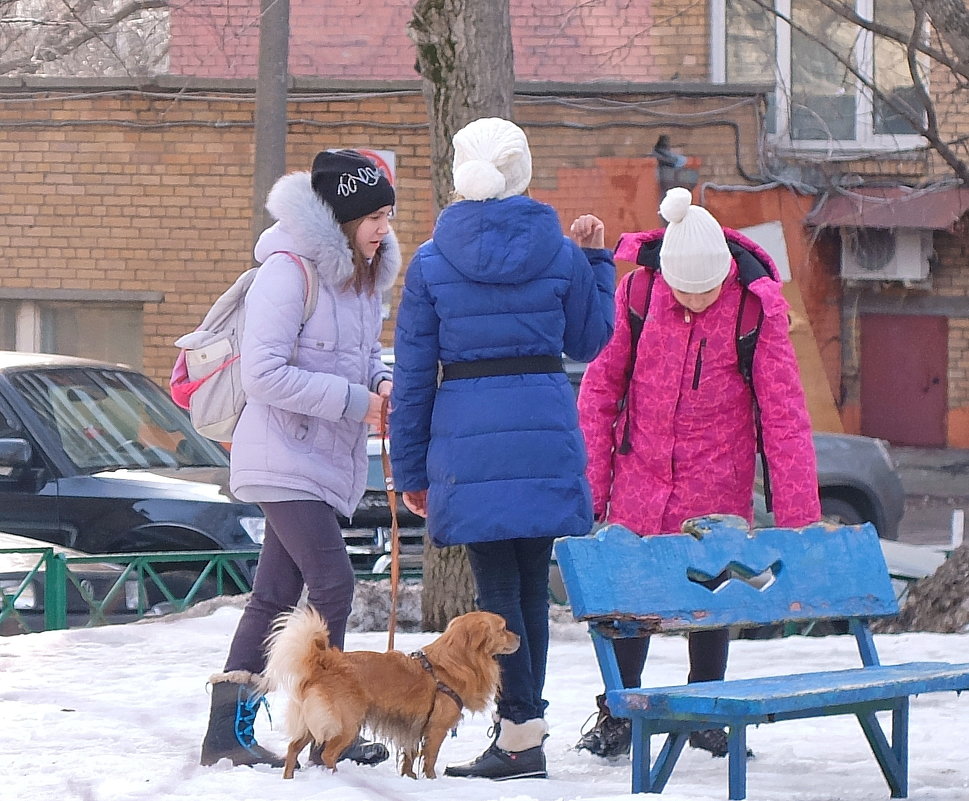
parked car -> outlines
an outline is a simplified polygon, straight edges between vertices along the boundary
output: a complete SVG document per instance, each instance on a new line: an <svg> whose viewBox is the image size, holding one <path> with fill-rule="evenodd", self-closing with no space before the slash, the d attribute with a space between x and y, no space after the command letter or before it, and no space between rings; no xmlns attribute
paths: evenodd
<svg viewBox="0 0 969 801"><path fill-rule="evenodd" d="M0 352L0 530L93 554L188 550L251 550L254 557L239 564L250 580L263 534L264 518L257 505L238 502L228 492L228 454L223 448L195 433L186 414L150 379L127 367L65 356ZM171 591L186 593L200 568L191 562L159 566ZM148 599L151 605L163 598L153 586ZM214 586L199 591L199 599L214 594Z"/></svg>
<svg viewBox="0 0 969 801"><path fill-rule="evenodd" d="M254 558L241 565L250 581L264 530L264 518L258 506L237 501L228 491L228 451L195 433L185 412L173 404L166 393L142 374L123 366L63 356L0 351L0 529L96 554L182 550L253 550ZM382 472L379 437L371 437L367 445L371 460L367 491L351 519L339 517L353 568L360 573L386 570L390 545L390 511ZM424 522L399 505L406 566L419 565ZM167 566L166 583L175 592L187 591L194 577L184 564ZM149 586L151 604L164 600L154 586ZM206 587L197 597L208 597L215 590Z"/></svg>
<svg viewBox="0 0 969 801"><path fill-rule="evenodd" d="M359 573L384 573L390 570L391 536L392 518L384 474L381 436L373 435L368 438L368 472L367 489L351 520L338 517L343 528L343 535L354 569ZM412 572L420 570L422 563L423 544L426 528L424 519L411 512L405 507L397 492L396 501L400 542L400 565L402 570Z"/></svg>
<svg viewBox="0 0 969 801"><path fill-rule="evenodd" d="M43 556L39 553L0 553L0 590L5 595L3 608L11 601L18 615L10 615L0 623L0 635L43 631L45 627L45 606L46 570L42 566L27 580ZM117 564L90 562L76 565L70 570L88 596L102 603L118 581L123 569ZM128 579L104 608L103 613L107 622L124 622L137 617L140 589L138 579ZM0 531L0 551L7 549L22 550L51 547L57 553L70 557L82 557L88 554L35 539L15 535ZM83 626L91 620L91 608L77 587L70 580L67 584L67 622L69 626Z"/></svg>

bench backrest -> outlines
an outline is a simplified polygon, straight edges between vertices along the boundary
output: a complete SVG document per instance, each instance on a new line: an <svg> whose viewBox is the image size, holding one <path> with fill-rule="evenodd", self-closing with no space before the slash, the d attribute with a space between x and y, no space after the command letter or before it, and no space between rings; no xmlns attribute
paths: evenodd
<svg viewBox="0 0 969 801"><path fill-rule="evenodd" d="M639 537L621 526L611 525L590 536L559 539L555 544L555 553L575 620L639 622L641 633L675 631L825 619L885 617L897 614L898 606L875 529L869 524L850 526L818 524L799 529L770 528L750 530L740 517L715 515L687 521L683 529L691 533Z"/></svg>

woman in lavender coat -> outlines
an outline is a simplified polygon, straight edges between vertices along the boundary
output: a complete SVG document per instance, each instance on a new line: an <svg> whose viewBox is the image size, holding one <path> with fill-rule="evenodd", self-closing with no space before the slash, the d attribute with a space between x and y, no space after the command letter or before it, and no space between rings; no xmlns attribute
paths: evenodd
<svg viewBox="0 0 969 801"><path fill-rule="evenodd" d="M212 708L200 760L205 766L227 757L234 765L282 764L282 760L255 742L252 726L262 696L256 688L265 664L264 643L275 616L297 604L305 583L309 603L327 620L331 644L342 649L353 592L353 573L336 515L350 516L364 493L367 469L366 426L380 423L381 408L391 389L391 374L380 361L381 293L393 285L401 263L400 250L389 223L395 200L393 187L370 160L353 151L319 152L310 171L282 176L270 192L265 206L278 221L260 236L254 253L261 266L247 296L245 326L241 346L242 377L247 402L233 436L230 487L238 499L259 504L266 515L266 529L252 594L234 635L223 671L212 677ZM386 747L359 739L342 756L371 764L387 758ZM307 281L294 256L318 272L318 298L310 317L302 324Z"/></svg>

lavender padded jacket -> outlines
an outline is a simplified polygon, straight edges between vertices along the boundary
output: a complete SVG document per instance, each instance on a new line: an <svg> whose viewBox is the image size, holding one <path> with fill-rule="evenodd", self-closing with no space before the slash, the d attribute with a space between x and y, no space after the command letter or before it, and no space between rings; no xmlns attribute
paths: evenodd
<svg viewBox="0 0 969 801"><path fill-rule="evenodd" d="M386 238L376 295L361 295L343 286L353 271L352 256L345 237L328 207L323 205L312 190L309 172L287 174L274 185L265 205L278 222L262 233L255 248L255 258L262 263L246 299L246 320L241 349L242 381L248 399L232 438L230 487L235 492L241 487L269 487L308 493L332 505L340 514L350 517L364 493L367 472L366 426L362 421L368 406L368 393L392 373L380 362L381 292L392 286L402 263L399 247L393 232ZM302 271L280 250L293 252L313 262L320 276L317 306L300 331L305 289Z"/></svg>
<svg viewBox="0 0 969 801"><path fill-rule="evenodd" d="M585 372L579 396L579 415L589 454L588 472L596 516L625 526L642 535L679 531L684 519L710 513L736 514L751 521L756 444L751 392L739 373L735 337L741 289L734 261L718 299L702 313L691 313L678 303L660 273L656 279L649 312L641 335L629 395L631 452L622 455L615 451L624 426L618 406L626 384L626 369L629 362L630 334L626 312L617 313L615 336ZM763 434L772 483L775 518L779 526L798 527L820 520L815 457L809 420L794 351L788 333L788 306L779 281L763 276L748 287L759 298L765 315L754 358L753 381L762 412ZM658 231L622 236L628 252L617 251L617 257L633 261L641 243L662 235ZM776 267L763 249L738 233L725 229L729 238L750 250L776 276ZM628 274L617 289L617 307L626 309L629 289Z"/></svg>

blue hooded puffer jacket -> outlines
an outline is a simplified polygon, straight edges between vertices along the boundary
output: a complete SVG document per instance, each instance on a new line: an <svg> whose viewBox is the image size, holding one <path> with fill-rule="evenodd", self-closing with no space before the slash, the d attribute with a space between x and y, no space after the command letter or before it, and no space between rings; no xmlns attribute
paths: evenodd
<svg viewBox="0 0 969 801"><path fill-rule="evenodd" d="M586 454L578 424L574 393L564 373L503 375L445 381L438 387L439 364L508 357L565 355L588 362L603 348L613 331L615 268L610 250L581 249L564 236L554 209L522 195L505 199L457 202L441 212L432 239L420 247L409 266L398 314L395 345L396 361L390 418L393 471L398 491L428 490L428 530L436 546L529 537L587 534L592 524L591 497L585 476Z"/></svg>

